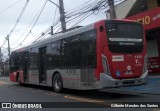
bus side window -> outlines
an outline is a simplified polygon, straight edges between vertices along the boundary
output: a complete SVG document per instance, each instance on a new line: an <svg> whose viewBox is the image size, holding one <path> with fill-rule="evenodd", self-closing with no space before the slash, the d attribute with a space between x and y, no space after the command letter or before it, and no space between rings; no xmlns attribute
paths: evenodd
<svg viewBox="0 0 160 111"><path fill-rule="evenodd" d="M72 62L74 66L79 67L81 66L81 34L77 34L79 35L75 35L75 36L72 40L72 48L71 46L72 50L72 59L73 61Z"/></svg>
<svg viewBox="0 0 160 111"><path fill-rule="evenodd" d="M38 70L38 59L39 55L38 57L38 51L37 53L35 49L37 48L33 48L30 52L29 57L29 62L30 60L29 64L30 62L29 67L29 69L34 70Z"/></svg>
<svg viewBox="0 0 160 111"><path fill-rule="evenodd" d="M80 67L81 65L81 57L80 59L81 53L81 34L78 34L70 37L64 38L66 39L61 40L61 51L62 59L61 57L62 63L62 67Z"/></svg>
<svg viewBox="0 0 160 111"><path fill-rule="evenodd" d="M47 60L46 64L48 69L53 69L51 68L59 67L61 63L60 59L61 61L61 41L59 40L57 41L51 42L48 46L47 58L45 59Z"/></svg>
<svg viewBox="0 0 160 111"><path fill-rule="evenodd" d="M73 40L72 42L73 37L71 37L73 36L69 37L65 39L64 38L61 42L61 58L62 64L61 62L62 66L63 67L71 67L73 64L73 60L72 60L74 55L73 54Z"/></svg>
<svg viewBox="0 0 160 111"><path fill-rule="evenodd" d="M14 60L15 59L11 58L11 65L9 66L14 67Z"/></svg>
<svg viewBox="0 0 160 111"><path fill-rule="evenodd" d="M88 31L84 33L84 36L82 40L82 66L89 67L90 67L94 68L96 64L95 62L96 60L96 31L94 30L90 30L92 31Z"/></svg>

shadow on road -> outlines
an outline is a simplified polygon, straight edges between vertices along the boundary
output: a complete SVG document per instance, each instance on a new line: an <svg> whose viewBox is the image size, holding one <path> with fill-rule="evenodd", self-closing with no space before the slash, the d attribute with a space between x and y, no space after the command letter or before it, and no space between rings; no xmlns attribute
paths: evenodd
<svg viewBox="0 0 160 111"><path fill-rule="evenodd" d="M119 99L120 100L127 98L131 98L129 99L135 98L139 98L143 96L144 95L130 94L120 93L114 92L116 93L112 92L104 92L96 90L90 90L86 91L76 90L68 89L64 89L62 93L61 94L65 95L69 95L78 97L83 98L89 98L101 100L105 100L116 101ZM54 92L52 88L50 87L41 86L35 85L24 84L23 86L20 86L16 84L12 84L11 86L13 86L17 88L32 88L36 90L36 89L41 90L52 92Z"/></svg>

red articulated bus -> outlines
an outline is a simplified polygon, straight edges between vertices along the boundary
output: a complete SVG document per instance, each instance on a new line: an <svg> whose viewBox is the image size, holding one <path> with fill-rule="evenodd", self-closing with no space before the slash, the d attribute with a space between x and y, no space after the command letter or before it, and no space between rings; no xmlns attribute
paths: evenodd
<svg viewBox="0 0 160 111"><path fill-rule="evenodd" d="M22 83L46 86L53 87L55 92L61 92L63 88L83 90L101 89L105 88L116 87L129 86L142 85L147 83L147 79L148 75L147 66L146 41L142 24L136 22L124 20L102 20L92 24L70 31L65 33L61 33L57 34L45 39L34 43L26 47L16 50L11 53L10 70L10 81L17 82L21 85Z"/></svg>

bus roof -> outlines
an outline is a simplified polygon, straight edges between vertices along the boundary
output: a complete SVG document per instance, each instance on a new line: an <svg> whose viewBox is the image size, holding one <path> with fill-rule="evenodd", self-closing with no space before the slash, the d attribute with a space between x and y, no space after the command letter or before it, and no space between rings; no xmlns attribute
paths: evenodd
<svg viewBox="0 0 160 111"><path fill-rule="evenodd" d="M39 46L44 45L51 42L62 39L63 38L64 38L74 35L87 31L92 30L90 29L94 29L94 23L83 27L81 27L64 33L59 33L52 36L48 37L44 39L33 43L25 47L23 47L19 49L14 50L13 52L21 52L26 50L30 50L28 49L33 48Z"/></svg>
<svg viewBox="0 0 160 111"><path fill-rule="evenodd" d="M25 47L23 47L19 49L17 49L11 52L21 52L26 50L30 50L28 49L33 48L39 46L44 45L51 42L62 39L63 38L64 38L77 34L87 31L92 30L90 29L94 29L94 24L102 21L122 21L126 22L124 21L129 22L135 22L130 20L124 19L116 19L112 20L108 19L110 20L101 20L96 22L83 27L78 28L64 33L59 33L52 36L51 36L39 41L37 41Z"/></svg>

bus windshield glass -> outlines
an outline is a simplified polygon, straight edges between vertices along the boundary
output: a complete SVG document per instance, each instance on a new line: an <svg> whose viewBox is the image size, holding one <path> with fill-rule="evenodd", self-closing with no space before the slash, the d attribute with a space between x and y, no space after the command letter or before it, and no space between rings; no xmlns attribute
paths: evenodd
<svg viewBox="0 0 160 111"><path fill-rule="evenodd" d="M109 47L109 50L114 53L140 53L143 49L143 28L141 24L140 23L124 22L120 22L117 21L113 22L106 22L107 36L108 43Z"/></svg>

